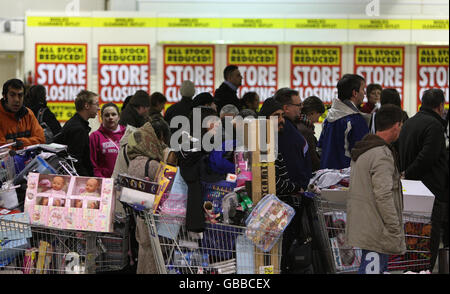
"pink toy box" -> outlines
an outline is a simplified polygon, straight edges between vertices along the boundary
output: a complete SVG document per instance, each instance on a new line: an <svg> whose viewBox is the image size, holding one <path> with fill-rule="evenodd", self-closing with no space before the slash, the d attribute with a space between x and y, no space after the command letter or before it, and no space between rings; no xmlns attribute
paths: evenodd
<svg viewBox="0 0 450 294"><path fill-rule="evenodd" d="M28 185L25 200L25 211L29 213L32 224L62 229L79 230L102 232L113 232L114 197L114 191L113 178L78 177L61 175L50 175L34 173L29 173L27 183Z"/></svg>

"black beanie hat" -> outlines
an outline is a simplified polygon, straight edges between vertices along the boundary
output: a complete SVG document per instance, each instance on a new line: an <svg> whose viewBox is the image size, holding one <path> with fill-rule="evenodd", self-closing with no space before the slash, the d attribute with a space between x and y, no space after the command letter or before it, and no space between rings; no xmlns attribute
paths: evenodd
<svg viewBox="0 0 450 294"><path fill-rule="evenodd" d="M272 97L265 100L258 114L259 116L263 116L268 117L273 113L278 110L282 110L283 108L281 104L273 98Z"/></svg>
<svg viewBox="0 0 450 294"><path fill-rule="evenodd" d="M142 90L138 90L133 96L130 100L129 104L136 106L150 107L150 97L148 93Z"/></svg>
<svg viewBox="0 0 450 294"><path fill-rule="evenodd" d="M195 96L195 97L193 100L193 107L204 106L213 102L213 96L208 92L202 92Z"/></svg>

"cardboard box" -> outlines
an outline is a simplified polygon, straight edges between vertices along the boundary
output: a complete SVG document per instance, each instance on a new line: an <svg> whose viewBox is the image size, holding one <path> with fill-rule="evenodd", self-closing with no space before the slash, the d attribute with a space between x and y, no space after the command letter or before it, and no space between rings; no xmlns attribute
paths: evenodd
<svg viewBox="0 0 450 294"><path fill-rule="evenodd" d="M30 216L32 225L33 224L62 229L79 230L102 232L113 232L113 217L115 200L113 183L113 179L109 178L81 177L77 177L61 175L50 175L34 173L30 173L28 177L25 201L25 210ZM53 185L56 177L63 178L63 187L55 189ZM90 188L88 186L92 184L91 178L96 180L95 191L89 192Z"/></svg>
<svg viewBox="0 0 450 294"><path fill-rule="evenodd" d="M403 189L404 201L404 212L414 212L426 215L431 215L433 205L435 196L432 193L421 181L405 180L401 180Z"/></svg>
<svg viewBox="0 0 450 294"><path fill-rule="evenodd" d="M404 212L411 212L418 213L424 215L431 215L433 205L435 196L431 192L421 181L405 180L401 180L403 190L404 208ZM340 190L324 189L321 190L321 197L326 200L331 202L338 203L346 203L348 196L348 188Z"/></svg>

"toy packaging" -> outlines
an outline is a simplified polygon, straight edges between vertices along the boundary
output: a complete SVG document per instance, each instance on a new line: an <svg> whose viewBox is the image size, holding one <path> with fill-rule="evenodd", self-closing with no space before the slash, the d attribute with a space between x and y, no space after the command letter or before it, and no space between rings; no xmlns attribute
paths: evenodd
<svg viewBox="0 0 450 294"><path fill-rule="evenodd" d="M30 173L28 177L25 201L25 210L30 216L32 224L58 228L61 229L80 230L102 232L113 232L113 217L115 200L114 196L113 179L109 178L80 177L61 175L50 175L34 173Z"/></svg>
<svg viewBox="0 0 450 294"><path fill-rule="evenodd" d="M295 210L287 204L278 199L279 198L272 194L268 194L261 199L253 209L246 221L246 227L247 225L246 234L247 238L251 240L253 244L264 252L269 252L276 243L292 219L295 214Z"/></svg>
<svg viewBox="0 0 450 294"><path fill-rule="evenodd" d="M161 200L166 192L170 190L177 171L177 167L166 164L161 162L157 173L156 180L157 184L158 182L159 187L158 191L155 197L153 208L153 213L154 211L154 214L159 206Z"/></svg>
<svg viewBox="0 0 450 294"><path fill-rule="evenodd" d="M328 230L331 246L332 251L335 263L336 269L340 271L358 270L361 262L362 250L358 248L349 246L345 244L345 237L346 215L345 211L333 211L324 214L327 228Z"/></svg>
<svg viewBox="0 0 450 294"><path fill-rule="evenodd" d="M131 205L139 205L148 209L152 209L153 207L155 195L158 190L158 185L155 183L132 177L126 175L118 174L117 181L121 187L120 198L119 196L120 201L127 203Z"/></svg>
<svg viewBox="0 0 450 294"><path fill-rule="evenodd" d="M222 181L212 183L202 182L203 201L212 203L212 214L219 214L223 213L222 208L222 201L225 195L233 191L236 186L236 183L231 181L221 180Z"/></svg>

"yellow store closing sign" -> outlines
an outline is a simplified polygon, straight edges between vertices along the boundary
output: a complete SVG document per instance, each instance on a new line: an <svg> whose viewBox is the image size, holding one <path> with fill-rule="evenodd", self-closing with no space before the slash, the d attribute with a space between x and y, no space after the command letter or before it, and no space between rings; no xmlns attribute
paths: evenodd
<svg viewBox="0 0 450 294"><path fill-rule="evenodd" d="M342 48L339 46L291 46L291 88L297 90L301 99L304 99L310 96L315 96L320 97L325 104L331 104L332 100L337 97L337 92L336 85L340 78L341 74L341 60Z"/></svg>
<svg viewBox="0 0 450 294"><path fill-rule="evenodd" d="M449 46L417 46L417 112L420 108L422 95L427 89L436 88L440 89L444 92L445 102L445 107L448 108L449 100Z"/></svg>
<svg viewBox="0 0 450 294"><path fill-rule="evenodd" d="M242 45L229 45L227 48L227 64L232 64L238 66L242 76L242 84L237 93L238 97L242 97L246 92L257 92L261 103L267 98L274 95L277 89L278 79L278 46Z"/></svg>
<svg viewBox="0 0 450 294"><path fill-rule="evenodd" d="M46 88L48 107L54 111L57 119L62 122L67 121L75 112L74 100L77 94L82 90L87 89L87 44L51 43L37 43L35 46L35 65L36 83L42 85Z"/></svg>
<svg viewBox="0 0 450 294"><path fill-rule="evenodd" d="M203 92L208 92L212 94L214 90L214 45L164 45L164 75L163 79L164 83L164 95L166 96L169 103L174 103L179 101L181 97L179 89L183 81L188 80L194 82L196 94Z"/></svg>
<svg viewBox="0 0 450 294"><path fill-rule="evenodd" d="M354 72L364 77L367 85L373 83L380 84L384 88L395 88L399 93L403 103L404 81L404 47L386 46L354 46Z"/></svg>
<svg viewBox="0 0 450 294"><path fill-rule="evenodd" d="M99 62L98 65L98 86L100 99L100 103L106 103L111 102L118 103L122 103L127 96L131 96L139 89L150 93L150 48L148 44L99 44L98 49Z"/></svg>

